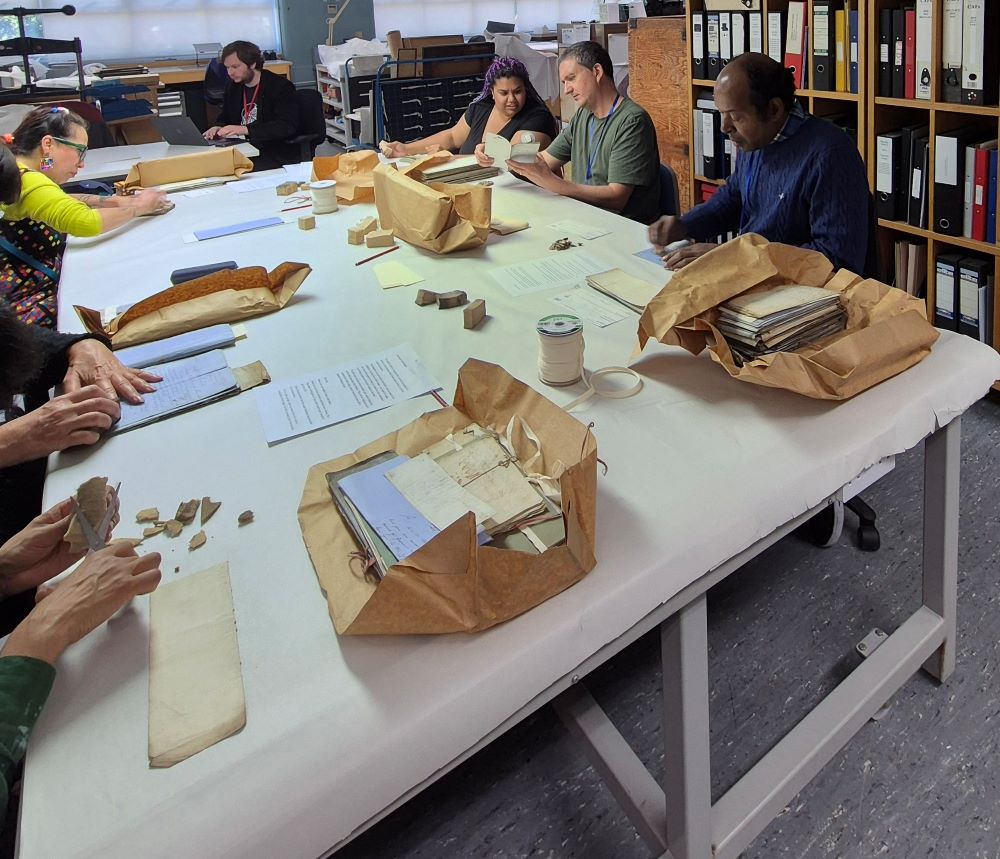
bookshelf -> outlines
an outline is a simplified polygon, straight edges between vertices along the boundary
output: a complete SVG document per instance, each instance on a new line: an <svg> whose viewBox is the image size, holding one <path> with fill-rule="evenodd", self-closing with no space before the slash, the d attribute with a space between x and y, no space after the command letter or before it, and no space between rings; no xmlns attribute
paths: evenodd
<svg viewBox="0 0 1000 859"><path fill-rule="evenodd" d="M850 0L849 7L858 12L858 93L817 90L806 87L798 90L797 95L806 110L819 117L843 117L856 128L859 151L867 166L869 157L867 100L869 96L870 75L867 65L869 55L870 29L868 8L872 0ZM781 13L786 24L789 0L757 0L752 11L762 14L762 40L765 53L769 51L767 22L769 13ZM697 174L692 156L689 181L692 192L692 206L702 200L702 186L721 186L726 180L707 178ZM692 32L692 19L695 14L718 11L718 4L701 0L688 0L686 12L688 34ZM693 78L691 82L690 98L691 110L695 108L699 97L704 94L711 95L714 80ZM810 27L813 19L813 1L805 3L806 24ZM692 121L689 150L692 154L696 151L694 135L698 132ZM810 39L805 67L813 69L812 45ZM745 8L742 4L728 3L731 12ZM831 47L834 36L831 25Z"/></svg>
<svg viewBox="0 0 1000 859"><path fill-rule="evenodd" d="M930 71L931 99L927 100L885 97L878 94L878 65L872 62L867 69L866 91L873 95L867 100L866 117L868 154L866 159L870 186L875 187L876 139L878 135L909 124L924 123L928 125L929 175L927 184L928 228L916 227L901 221L878 219L878 231L884 259L889 260L894 241L902 238L915 237L926 241L928 313L932 318L936 301L934 276L937 257L944 253L968 253L993 261L994 290L1000 288L1000 245L958 236L945 235L935 230L935 135L971 126L984 138L1000 135L1000 106L993 104L978 106L944 101L942 92L943 64L942 25L945 0L932 0L931 9L932 55ZM867 12L867 56L877 57L879 48L879 21L882 10L914 5L896 0L869 0ZM991 323L994 349L1000 346L1000 302L995 300ZM1000 390L1000 381L993 388Z"/></svg>

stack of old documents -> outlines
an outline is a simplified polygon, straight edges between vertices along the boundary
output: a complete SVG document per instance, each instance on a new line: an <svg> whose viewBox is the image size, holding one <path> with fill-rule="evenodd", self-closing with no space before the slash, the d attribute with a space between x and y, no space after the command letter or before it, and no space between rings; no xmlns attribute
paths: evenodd
<svg viewBox="0 0 1000 859"><path fill-rule="evenodd" d="M846 313L842 306L839 293L819 287L799 286L785 286L732 298L719 306L716 325L737 357L748 361L769 353L793 351L843 330L846 324Z"/></svg>
<svg viewBox="0 0 1000 859"><path fill-rule="evenodd" d="M494 177L499 175L501 171L496 167L482 167L478 164L474 155L456 157L442 163L419 170L421 177L425 182L466 183Z"/></svg>

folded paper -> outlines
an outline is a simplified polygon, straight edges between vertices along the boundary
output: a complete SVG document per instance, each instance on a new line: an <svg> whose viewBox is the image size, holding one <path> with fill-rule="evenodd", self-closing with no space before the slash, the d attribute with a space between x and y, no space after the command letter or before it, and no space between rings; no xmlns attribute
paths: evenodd
<svg viewBox="0 0 1000 859"><path fill-rule="evenodd" d="M371 203L374 199L374 189L373 170L379 165L380 161L377 153L367 150L363 150L334 156L322 156L314 158L312 165L311 181L334 180L337 184L336 193L338 201L346 204L359 203Z"/></svg>
<svg viewBox="0 0 1000 859"><path fill-rule="evenodd" d="M141 189L170 185L209 178L236 179L253 170L253 163L235 147L209 148L205 152L139 162L133 165L125 179L114 184L118 193L128 193Z"/></svg>

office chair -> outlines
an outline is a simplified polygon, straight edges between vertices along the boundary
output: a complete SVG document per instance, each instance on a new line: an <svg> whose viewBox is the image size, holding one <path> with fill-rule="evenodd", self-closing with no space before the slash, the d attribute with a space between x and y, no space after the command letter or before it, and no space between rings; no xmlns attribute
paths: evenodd
<svg viewBox="0 0 1000 859"><path fill-rule="evenodd" d="M213 58L206 68L203 84L203 98L205 106L205 128L213 125L221 110L227 85L229 81L228 74L223 64L219 58ZM200 130L204 130L200 125L196 120Z"/></svg>
<svg viewBox="0 0 1000 859"><path fill-rule="evenodd" d="M679 195L676 177L671 167L661 163L659 167L659 205L660 215L680 215Z"/></svg>
<svg viewBox="0 0 1000 859"><path fill-rule="evenodd" d="M298 163L312 160L317 147L326 140L326 121L321 93L314 89L297 89L296 98L299 114L299 133L286 141L287 149L298 148Z"/></svg>
<svg viewBox="0 0 1000 859"><path fill-rule="evenodd" d="M877 512L858 494L844 502L836 501L811 519L808 524L811 538L818 545L825 547L832 545L838 540L843 529L845 508L850 510L858 517L857 546L863 551L874 552L880 548L880 537L876 524ZM874 197L869 193L868 206L868 219L869 227L865 261L861 275L866 278L879 279L882 271L880 247L877 234L877 218Z"/></svg>

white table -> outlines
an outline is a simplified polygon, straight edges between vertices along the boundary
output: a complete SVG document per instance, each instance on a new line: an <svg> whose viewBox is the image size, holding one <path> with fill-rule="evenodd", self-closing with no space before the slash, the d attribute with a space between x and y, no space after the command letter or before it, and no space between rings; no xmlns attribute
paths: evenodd
<svg viewBox="0 0 1000 859"><path fill-rule="evenodd" d="M179 145L172 145L164 141L150 143L105 147L88 151L84 164L73 181L85 181L126 174L138 162L177 156L204 153L210 147ZM247 157L259 156L259 150L247 141L234 146Z"/></svg>
<svg viewBox="0 0 1000 859"><path fill-rule="evenodd" d="M320 856L366 827L521 718L560 693L559 708L592 747L632 770L611 780L650 845L664 844L665 803L621 744L597 741L586 726L598 717L574 681L666 618L667 751L671 850L677 858L707 857L710 840L732 858L744 844L922 661L937 653L937 674L946 675L953 661L957 504L958 417L1000 374L1000 357L971 339L945 334L922 364L846 403L828 404L732 381L705 357L652 345L638 362L646 387L633 399L593 401L578 417L592 422L608 473L598 479L597 567L576 586L506 624L476 635L337 638L300 536L295 513L308 466L347 452L434 407L426 397L270 448L263 442L252 392L108 441L96 449L54 457L45 495L51 503L96 473L122 480L123 522L143 507L209 495L224 505L208 528L209 543L192 556L184 544L157 537L147 548L161 550L166 581L229 560L247 700L247 726L243 731L167 771L147 768L147 599L67 651L28 752L20 822L21 857ZM126 239L72 240L62 276L61 328L78 329L71 304L101 307L133 300L166 286L170 269L225 259L271 267L286 259L308 261L315 270L285 310L247 322L248 336L230 351L232 365L262 359L276 381L409 341L451 394L459 364L469 355L496 362L561 404L580 389L547 389L536 380L533 321L559 309L541 293L513 299L489 280L490 266L542 256L557 234L543 224L567 217L616 230L585 247L608 262L653 280L657 270L629 254L644 247L644 227L503 178L495 189L494 213L530 219L532 230L491 240L486 248L441 258L405 245L389 257L422 273L430 290L460 287L486 300L490 317L480 331L463 331L461 313L414 306L416 286L382 292L368 266L350 264L371 252L346 245L346 229L374 207L343 207L304 233L293 224L188 246L181 234L271 213L278 204L271 190L237 195L223 188L202 199L174 195L179 207L165 218L132 222ZM792 762L773 761L712 808L708 794L704 591L882 457L911 448L934 431L931 456L926 607L892 636L834 703L778 753ZM636 329L632 319L586 333L588 368L627 361ZM253 508L257 522L237 532L235 514Z"/></svg>

